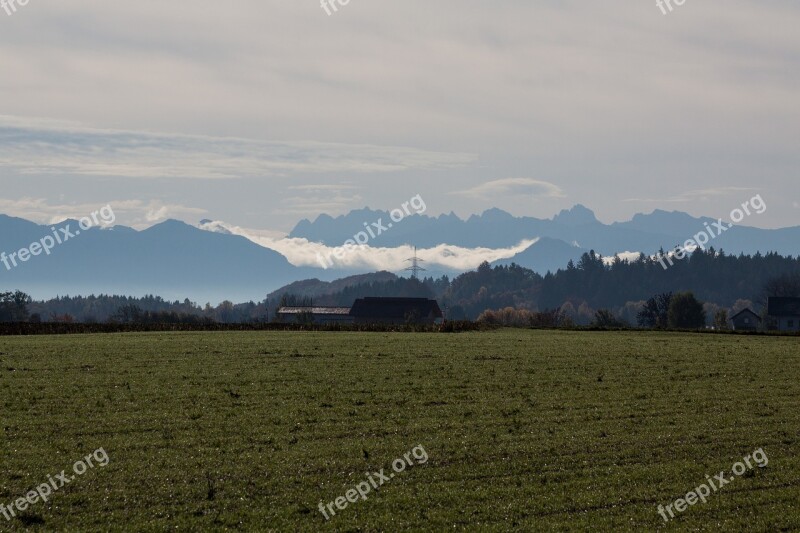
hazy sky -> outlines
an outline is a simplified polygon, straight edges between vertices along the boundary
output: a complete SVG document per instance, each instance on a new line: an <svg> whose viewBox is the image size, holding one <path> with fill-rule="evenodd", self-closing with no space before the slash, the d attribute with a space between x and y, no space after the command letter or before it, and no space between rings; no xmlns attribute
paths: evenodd
<svg viewBox="0 0 800 533"><path fill-rule="evenodd" d="M289 231L299 219L364 207L391 209L418 193L424 197L430 214L455 212L463 217L497 206L518 215L550 217L563 208L583 202L606 223L658 208L719 217L760 191L769 208L752 225L771 227L800 225L800 4L789 0L706 2L690 0L665 16L653 1L622 2L532 1L477 2L473 0L401 1L352 0L329 17L316 0L159 1L31 0L10 16L0 11L0 211L41 221L85 214L111 201L121 223L143 227L168 217L195 222L207 218L258 230Z"/></svg>

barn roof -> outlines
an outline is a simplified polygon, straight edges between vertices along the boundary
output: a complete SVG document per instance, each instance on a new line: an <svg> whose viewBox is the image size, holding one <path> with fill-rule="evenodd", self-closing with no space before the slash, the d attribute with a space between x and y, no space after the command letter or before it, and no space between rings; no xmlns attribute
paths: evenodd
<svg viewBox="0 0 800 533"><path fill-rule="evenodd" d="M760 317L754 312L749 308L745 308L737 313L730 317L731 321L735 319L741 315L745 314L749 314L755 317L760 321Z"/></svg>
<svg viewBox="0 0 800 533"><path fill-rule="evenodd" d="M432 317L439 318L443 316L436 300L431 300L424 298L401 298L368 297L356 300L350 312L351 316L362 318L380 318L405 319L412 313L416 312L420 318Z"/></svg>
<svg viewBox="0 0 800 533"><path fill-rule="evenodd" d="M292 314L311 313L317 315L348 315L350 312L350 308L346 307L281 307L278 311L279 314Z"/></svg>
<svg viewBox="0 0 800 533"><path fill-rule="evenodd" d="M768 313L770 316L783 317L789 316L796 317L800 317L800 298L786 297L770 297L768 300Z"/></svg>

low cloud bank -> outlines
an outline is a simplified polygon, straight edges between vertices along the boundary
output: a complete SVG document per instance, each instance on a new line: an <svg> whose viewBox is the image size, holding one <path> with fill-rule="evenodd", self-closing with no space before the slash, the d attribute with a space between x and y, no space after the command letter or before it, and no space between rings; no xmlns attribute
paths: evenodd
<svg viewBox="0 0 800 533"><path fill-rule="evenodd" d="M285 256L289 262L296 266L320 267L319 256L330 257L333 269L360 269L398 271L409 265L406 260L414 255L414 248L408 245L391 248L381 248L364 245L345 249L331 247L302 238L290 238L276 235L275 232L244 228L227 224L221 221L208 221L201 224L200 228L209 231L240 235L255 243L278 252ZM453 270L466 271L474 269L484 261L491 262L512 257L534 244L538 239L522 240L517 246L499 249L485 248L467 248L442 244L432 248L416 249L417 256L424 261L426 265L437 265ZM338 258L332 253L338 249L343 250Z"/></svg>

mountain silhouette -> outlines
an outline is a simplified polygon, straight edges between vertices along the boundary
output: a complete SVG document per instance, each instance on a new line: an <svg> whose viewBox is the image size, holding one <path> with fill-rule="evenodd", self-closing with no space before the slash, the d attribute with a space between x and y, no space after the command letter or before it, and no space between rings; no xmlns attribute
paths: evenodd
<svg viewBox="0 0 800 533"><path fill-rule="evenodd" d="M34 295L96 294L101 293L134 295L155 294L171 299L182 299L188 296L203 301L217 302L226 299L245 301L255 298L262 299L268 292L296 279L323 275L318 269L293 267L281 254L258 245L243 237L204 231L177 220L168 220L142 231L120 226L107 229L93 228L54 247L49 255L41 254L9 270L0 262L0 287L6 289L17 288ZM0 250L8 254L52 234L51 227L0 215ZM68 227L73 234L78 227L77 221L68 220L53 226L57 229Z"/></svg>
<svg viewBox="0 0 800 533"><path fill-rule="evenodd" d="M0 290L20 289L38 298L60 295L117 294L135 295L156 294L172 300L188 298L201 302L262 300L269 292L302 279L322 284L349 275L366 274L362 271L293 266L282 254L227 231L209 231L175 220L168 220L141 231L123 226L90 229L53 248L49 256L42 253L10 269L0 262ZM713 226L715 219L659 210L636 215L629 221L606 224L599 221L591 210L579 204L549 219L514 216L496 207L462 220L453 213L433 217L423 214L410 215L369 240L369 246L389 248L409 244L425 249L443 244L468 248L483 247L495 249L516 246L523 240L535 240L534 244L518 254L494 264L515 263L543 274L564 267L571 258L575 262L589 249L607 257L623 252L641 252L651 255L662 249L669 250ZM800 256L800 227L761 229L742 225L730 228L709 241L708 245L731 254L776 252L783 255ZM380 221L386 226L391 220L389 212L364 208L336 217L321 215L313 221L301 220L288 236L338 247L364 229L364 225ZM78 222L70 219L55 225L41 225L19 218L0 215L0 252L11 254L65 227L76 233ZM460 273L428 261L429 275L456 275ZM741 223L757 220L755 214Z"/></svg>

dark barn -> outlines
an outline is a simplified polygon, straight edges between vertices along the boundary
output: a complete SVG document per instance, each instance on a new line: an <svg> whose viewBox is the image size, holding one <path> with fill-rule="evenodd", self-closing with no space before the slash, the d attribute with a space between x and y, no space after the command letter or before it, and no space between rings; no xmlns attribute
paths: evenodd
<svg viewBox="0 0 800 533"><path fill-rule="evenodd" d="M351 308L343 307L290 307L281 307L277 312L277 317L280 322L301 323L307 321L314 324L324 325L341 324L348 324L352 323L352 318L349 314Z"/></svg>
<svg viewBox="0 0 800 533"><path fill-rule="evenodd" d="M760 328L761 318L749 308L746 308L731 317L730 319L733 325L733 330L754 331Z"/></svg>
<svg viewBox="0 0 800 533"><path fill-rule="evenodd" d="M441 322L443 315L437 301L424 298L399 298L367 297L356 300L350 312L355 324L432 324Z"/></svg>
<svg viewBox="0 0 800 533"><path fill-rule="evenodd" d="M768 297L768 314L773 320L779 331L786 331L795 332L800 331L800 298L788 297Z"/></svg>

